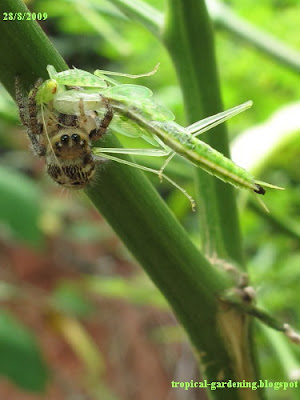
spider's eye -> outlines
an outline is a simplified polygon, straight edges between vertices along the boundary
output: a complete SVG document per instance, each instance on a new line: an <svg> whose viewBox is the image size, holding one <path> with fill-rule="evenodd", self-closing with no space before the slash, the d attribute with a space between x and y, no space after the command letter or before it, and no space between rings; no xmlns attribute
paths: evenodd
<svg viewBox="0 0 300 400"><path fill-rule="evenodd" d="M69 136L65 134L66 135L62 135L60 141L61 139L61 142L67 143L69 140Z"/></svg>
<svg viewBox="0 0 300 400"><path fill-rule="evenodd" d="M74 142L79 142L80 140L81 139L79 134L72 134L72 136L71 137Z"/></svg>

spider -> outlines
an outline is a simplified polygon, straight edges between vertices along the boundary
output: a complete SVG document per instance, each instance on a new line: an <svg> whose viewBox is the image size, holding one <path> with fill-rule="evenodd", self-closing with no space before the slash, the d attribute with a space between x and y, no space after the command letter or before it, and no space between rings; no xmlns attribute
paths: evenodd
<svg viewBox="0 0 300 400"><path fill-rule="evenodd" d="M16 99L19 109L20 118L22 123L27 129L27 134L30 141L33 151L37 157L45 157L48 175L58 184L68 188L82 189L90 183L95 171L96 164L105 162L105 160L92 154L92 142L99 139L105 134L110 123L113 117L113 112L109 105L108 100L102 97L106 111L101 121L98 117L96 112L90 115L85 115L83 99L79 103L79 115L68 115L57 112L50 104L42 108L37 105L35 100L38 89L42 83L42 79L38 80L29 94L28 97L24 96L18 77L16 80Z"/></svg>

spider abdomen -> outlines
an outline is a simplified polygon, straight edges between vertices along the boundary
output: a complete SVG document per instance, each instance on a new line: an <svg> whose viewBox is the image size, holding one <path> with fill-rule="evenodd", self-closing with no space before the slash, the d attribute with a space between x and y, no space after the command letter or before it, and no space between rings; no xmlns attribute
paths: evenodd
<svg viewBox="0 0 300 400"><path fill-rule="evenodd" d="M82 159L77 159L73 160L64 161L59 164L51 162L47 163L47 171L50 177L56 182L61 185L68 188L77 189L81 189L87 186L90 182L94 174L95 170L95 163L91 160L86 162Z"/></svg>

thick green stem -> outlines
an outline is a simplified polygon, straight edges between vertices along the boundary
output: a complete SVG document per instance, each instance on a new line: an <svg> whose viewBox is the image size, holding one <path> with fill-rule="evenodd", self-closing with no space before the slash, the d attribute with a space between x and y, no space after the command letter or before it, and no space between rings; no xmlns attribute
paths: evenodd
<svg viewBox="0 0 300 400"><path fill-rule="evenodd" d="M212 28L205 5L203 0L168 0L168 8L163 39L173 60L182 89L184 97L188 119L191 123L203 117L214 114L222 110L222 104L214 51L214 44ZM202 171L197 170L197 175L201 206L201 226L203 234L202 240L206 254L212 259L226 256L243 266L243 258L236 204L232 188L213 178ZM224 337L225 346L231 352L233 371L232 378L236 380L243 379L256 380L257 376L255 353L251 337L252 331L247 317L243 318L241 314L229 311L225 308L220 313L218 320L219 327ZM207 140L212 146L228 156L229 152L226 127L223 123L207 135ZM235 394L238 398L263 398L263 391L252 394L242 392ZM222 392L221 399L234 398L234 393ZM214 397L218 398L217 392Z"/></svg>
<svg viewBox="0 0 300 400"><path fill-rule="evenodd" d="M188 119L190 123L221 111L222 107L218 77L215 59L212 27L203 1L197 0L169 0L165 29L163 39L173 60L182 89L184 97ZM224 255L224 248L229 257L241 265L243 260L237 212L233 189L229 186L209 176L197 168L197 174L201 206L201 224L203 235L203 242L209 256L213 258L216 254L220 257ZM222 124L206 135L200 136L225 155L228 156L229 152L227 137L226 126Z"/></svg>
<svg viewBox="0 0 300 400"><path fill-rule="evenodd" d="M0 48L1 52L0 77L3 84L12 95L14 94L15 80L16 76L20 77L25 89L29 89L38 77L47 78L47 72L45 67L49 64L56 65L59 71L66 69L67 66L52 44L36 22L29 21L15 19L17 20L1 20L0 24ZM1 18L3 18L3 13L11 13L12 16L29 12L29 11L21 0L1 0L0 4ZM39 40L35 40L38 36Z"/></svg>

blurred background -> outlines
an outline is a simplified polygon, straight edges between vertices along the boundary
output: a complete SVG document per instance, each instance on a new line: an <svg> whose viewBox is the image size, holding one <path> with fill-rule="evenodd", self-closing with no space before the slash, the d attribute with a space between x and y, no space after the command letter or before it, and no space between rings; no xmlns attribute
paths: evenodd
<svg viewBox="0 0 300 400"><path fill-rule="evenodd" d="M201 380L192 352L185 336L163 298L110 228L82 193L72 193L55 185L45 174L43 160L36 159L28 149L27 137L20 123L16 106L4 89L0 89L0 399L21 400L45 399L54 400L66 399L141 400L155 399L182 400L207 399L204 391L171 389L170 381ZM265 213L253 199L239 192L240 220L251 283L257 290L259 304L283 321L299 328L300 324L300 250L299 246L300 232L300 121L299 82L300 60L299 7L297 0L264 0L260 2L228 0L221 3L207 1L215 30L216 48L224 107L229 108L251 99L255 103L251 109L228 122L233 159L254 173L259 179L285 187L285 191L268 191L265 201L270 213ZM153 90L155 100L173 111L177 122L185 125L183 102L173 67L166 51L158 41L141 26L128 19L108 0L34 0L25 2L32 12L46 12L48 16L40 25L68 64L91 72L100 69L136 74L150 72L159 61L160 66L156 74L137 81ZM256 332L262 376L270 381L288 381L300 378L300 351L286 342L279 334L257 325ZM166 182L160 183L157 177L148 176L198 245L198 221L185 197ZM177 156L167 168L166 173L193 194L192 170L189 164ZM290 390L286 392L269 390L269 398L280 400L298 398L299 394ZM163 160L138 157L138 162L158 169ZM159 0L146 1L162 13L165 5ZM118 137L125 147L131 147L124 137Z"/></svg>

